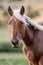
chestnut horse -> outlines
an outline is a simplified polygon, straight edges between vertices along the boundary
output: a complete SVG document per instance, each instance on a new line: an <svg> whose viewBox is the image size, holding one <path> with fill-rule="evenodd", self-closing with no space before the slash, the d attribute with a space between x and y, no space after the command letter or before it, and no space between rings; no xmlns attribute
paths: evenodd
<svg viewBox="0 0 43 65"><path fill-rule="evenodd" d="M22 43L23 44L23 47L22 50L23 50L23 52L27 56L27 58L30 64L30 65L43 65L43 31L42 30L40 30L36 27L36 29L34 28L34 26L31 25L31 24L26 24L29 23L27 21L25 22L22 17L23 17L23 15L25 11L25 8L22 6L19 13L20 13L20 15L18 14L18 15L15 15L11 7L8 7L8 11L10 16L9 25L10 26L10 31L11 31L11 41L13 45L13 47L18 47L18 43L19 43L19 41L21 41L21 40L24 41ZM21 17L20 19L19 17ZM18 16L16 17L16 16ZM16 13L17 14L17 13ZM21 16L20 16L21 15ZM24 22L23 21L24 21Z"/></svg>

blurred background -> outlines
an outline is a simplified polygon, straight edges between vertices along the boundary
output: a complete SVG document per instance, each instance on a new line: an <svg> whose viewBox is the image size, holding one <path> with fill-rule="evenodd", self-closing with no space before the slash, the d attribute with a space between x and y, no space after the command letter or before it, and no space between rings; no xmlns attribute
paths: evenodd
<svg viewBox="0 0 43 65"><path fill-rule="evenodd" d="M24 5L26 10L25 13L25 14L34 20L36 21L34 22L38 22L36 23L43 25L43 0L0 0L0 65L28 65L26 57L23 55L22 50L22 45L20 44L19 48L16 49L12 48L10 40L10 33L8 23L9 18L8 11L7 11L9 4L13 9L17 9L20 8L21 5Z"/></svg>

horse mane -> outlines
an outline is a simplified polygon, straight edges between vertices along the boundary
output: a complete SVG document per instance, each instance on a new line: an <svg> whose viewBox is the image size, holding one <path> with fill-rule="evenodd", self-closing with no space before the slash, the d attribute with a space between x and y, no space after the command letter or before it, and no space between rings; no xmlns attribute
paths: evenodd
<svg viewBox="0 0 43 65"><path fill-rule="evenodd" d="M27 19L26 20L27 25L28 23L27 27L34 31L35 31L39 30L36 28L35 30L34 26L29 23Z"/></svg>
<svg viewBox="0 0 43 65"><path fill-rule="evenodd" d="M21 16L23 15L21 15L19 10L13 10L13 15L22 22L26 25L29 26L31 25L32 28L34 28L34 30L43 30L43 26L40 25L33 20L29 17L25 15Z"/></svg>

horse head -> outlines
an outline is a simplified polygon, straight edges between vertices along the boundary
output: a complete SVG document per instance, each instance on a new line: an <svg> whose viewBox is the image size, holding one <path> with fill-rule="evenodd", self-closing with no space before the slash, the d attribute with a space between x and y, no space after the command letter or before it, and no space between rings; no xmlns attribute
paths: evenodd
<svg viewBox="0 0 43 65"><path fill-rule="evenodd" d="M19 18L19 15L17 19L16 15L14 14L14 12L10 6L8 7L8 11L10 16L10 19L9 20L10 31L11 31L11 41L14 47L18 47L18 44L21 39L21 38L25 36L25 24L21 20L18 19ZM25 10L24 6L21 7L21 9L20 9L19 13L21 17L23 17ZM17 14L17 13L16 14Z"/></svg>

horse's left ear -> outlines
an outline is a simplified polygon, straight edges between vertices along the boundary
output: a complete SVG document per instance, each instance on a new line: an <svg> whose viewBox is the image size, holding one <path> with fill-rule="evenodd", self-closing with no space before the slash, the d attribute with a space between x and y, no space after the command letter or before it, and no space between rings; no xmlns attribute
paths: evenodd
<svg viewBox="0 0 43 65"><path fill-rule="evenodd" d="M8 12L11 17L13 14L12 8L9 6L8 8Z"/></svg>
<svg viewBox="0 0 43 65"><path fill-rule="evenodd" d="M22 5L20 10L20 14L23 15L25 11L25 9L23 5Z"/></svg>

